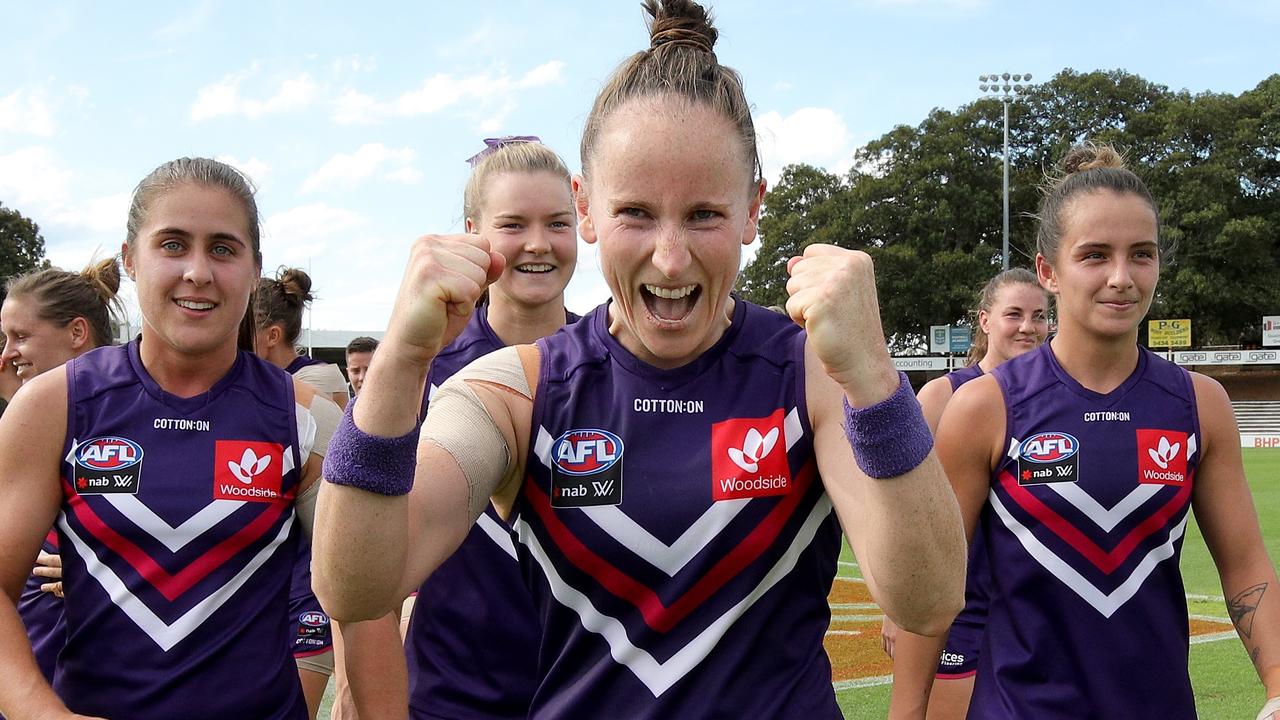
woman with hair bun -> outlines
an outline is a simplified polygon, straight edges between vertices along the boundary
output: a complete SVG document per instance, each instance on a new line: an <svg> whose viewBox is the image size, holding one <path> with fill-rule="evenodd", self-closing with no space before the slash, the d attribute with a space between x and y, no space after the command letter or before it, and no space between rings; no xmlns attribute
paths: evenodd
<svg viewBox="0 0 1280 720"><path fill-rule="evenodd" d="M254 299L254 314L256 329L254 340L254 350L257 355L325 394L341 407L345 407L349 398L346 381L337 365L313 359L297 352L297 343L301 333L303 309L313 300L311 277L299 268L280 268L276 278L261 278Z"/></svg>
<svg viewBox="0 0 1280 720"><path fill-rule="evenodd" d="M215 160L184 158L159 166L134 189L122 252L124 269L135 282L142 325L140 336L124 346L98 349L25 383L0 423L0 619L0 710L9 720L94 717L145 720L248 718L267 720L305 720L308 711L290 649L294 627L287 622L289 580L300 537L307 535L321 460L340 411L316 391L248 352L254 327L250 297L261 273L259 217L252 187L237 170ZM39 673L13 605L48 528L56 524L63 567L67 640L57 658L52 687Z"/></svg>
<svg viewBox="0 0 1280 720"><path fill-rule="evenodd" d="M600 265L613 299L554 335L486 355L456 373L437 390L418 437L418 399L434 358L466 326L482 290L501 276L507 260L484 235L426 236L415 242L386 336L325 468L313 565L317 595L338 619L381 618L453 553L490 502L515 530L517 559L542 632L530 718L677 718L750 717L841 718L823 641L831 617L828 603L844 527L877 600L902 627L926 634L943 634L963 601L964 540L957 503L931 450L932 439L914 396L887 354L868 255L816 244L789 261L787 316L731 296L744 245L753 242L764 191L749 104L737 73L719 63L712 49L718 34L703 7L688 0L643 3L651 19L649 48L622 61L587 117L582 143L582 174L573 179L580 235L600 247Z"/></svg>
<svg viewBox="0 0 1280 720"><path fill-rule="evenodd" d="M122 278L116 257L94 262L78 273L52 269L37 271L13 278L7 281L5 301L0 308L0 326L4 333L4 347L0 355L0 363L12 370L21 384L93 349L113 344L112 321L113 309L119 309L117 296ZM57 531L50 530L43 543L34 572L27 580L17 606L39 667L46 680L52 682L56 658L65 641L60 561Z"/></svg>
<svg viewBox="0 0 1280 720"><path fill-rule="evenodd" d="M1109 145L1087 144L1073 149L1046 190L1039 216L1036 267L1041 285L1056 297L1058 334L1041 348L1011 360L960 388L945 409L936 435L939 451L971 529L980 521L993 582L984 641L968 718L1195 718L1197 714L1188 669L1188 613L1178 559L1191 510L1218 567L1228 611L1270 698L1257 718L1280 718L1280 599L1275 568L1267 556L1242 463L1238 430L1226 392L1217 381L1171 364L1137 344L1139 326L1152 301L1165 254L1155 201L1146 187ZM929 654L918 649L910 655L925 663ZM914 641L904 634L897 645Z"/></svg>
<svg viewBox="0 0 1280 720"><path fill-rule="evenodd" d="M987 374L1008 360L1034 350L1046 341L1048 333L1048 294L1040 285L1035 274L1024 268L1011 268L996 275L983 286L974 312L975 338L965 367L928 382L917 395L926 420L934 433L946 406L956 390L966 383ZM961 719L966 716L981 648L987 604L990 598L990 578L980 529L970 546L965 607L952 625L940 661L932 667L896 655L897 629L889 619L884 620L882 635L885 650L895 661L891 716L900 712L899 703L915 703L929 685L927 717L931 720ZM905 670L909 667L920 670L919 676L913 676Z"/></svg>

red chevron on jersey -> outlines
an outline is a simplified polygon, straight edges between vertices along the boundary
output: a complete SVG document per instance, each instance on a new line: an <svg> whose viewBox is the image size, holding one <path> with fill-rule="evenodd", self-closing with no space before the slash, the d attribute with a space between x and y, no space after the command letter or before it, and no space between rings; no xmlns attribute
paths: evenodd
<svg viewBox="0 0 1280 720"><path fill-rule="evenodd" d="M144 579L171 602L175 600L233 557L271 531L283 512L292 507L293 490L279 497L240 530L205 552L176 574L170 574L149 554L108 526L64 479L63 484L68 504L76 518L93 537L122 558Z"/></svg>
<svg viewBox="0 0 1280 720"><path fill-rule="evenodd" d="M569 531L551 506L549 498L531 480L524 483L526 498L559 549L571 563L592 577L611 593L633 604L641 613L646 625L658 632L666 633L759 557L778 537L783 527L792 517L814 478L817 470L812 461L802 468L796 479L796 491L775 506L755 528L678 599L670 605L665 604L653 590L636 581L591 550Z"/></svg>
<svg viewBox="0 0 1280 720"><path fill-rule="evenodd" d="M1167 522L1181 512L1190 500L1192 483L1187 483L1166 503L1134 527L1109 551L1104 550L1069 521L1050 508L1006 471L1001 473L999 478L1001 487L1020 507L1061 538L1102 572L1109 575L1122 565L1142 542L1165 527Z"/></svg>

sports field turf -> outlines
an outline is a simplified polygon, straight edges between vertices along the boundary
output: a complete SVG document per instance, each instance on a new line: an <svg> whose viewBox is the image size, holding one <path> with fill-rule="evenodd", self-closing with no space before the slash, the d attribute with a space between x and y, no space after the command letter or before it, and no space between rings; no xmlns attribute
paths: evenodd
<svg viewBox="0 0 1280 720"><path fill-rule="evenodd" d="M1182 569L1192 620L1193 643L1190 653L1190 666L1199 716L1206 720L1231 720L1254 717L1264 701L1261 685L1229 623L1216 571L1194 519L1189 525L1182 556ZM880 648L879 621L874 606L868 606L864 585L854 580L858 575L851 553L846 548L839 572L840 578L832 592L833 620L827 646L832 661L839 701L847 719L885 718L890 693L886 677L890 667ZM1280 450L1245 449L1244 454L1246 470L1272 562L1280 558Z"/></svg>
<svg viewBox="0 0 1280 720"><path fill-rule="evenodd" d="M1189 657L1199 714L1204 720L1231 720L1254 717L1264 700L1261 685L1229 623L1217 574L1194 519L1189 526L1182 556L1182 566L1194 637ZM846 546L831 597L832 622L826 645L832 662L837 697L847 719L883 719L888 711L890 662L880 649L880 614L860 581L853 556ZM1280 559L1280 450L1244 450L1244 460L1271 559ZM329 697L318 717L328 718Z"/></svg>

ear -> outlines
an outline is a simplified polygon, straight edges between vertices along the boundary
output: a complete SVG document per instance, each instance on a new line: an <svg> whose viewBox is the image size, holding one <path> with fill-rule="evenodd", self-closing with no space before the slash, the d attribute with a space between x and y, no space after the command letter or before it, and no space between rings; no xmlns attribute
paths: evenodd
<svg viewBox="0 0 1280 720"><path fill-rule="evenodd" d="M283 330L281 326L277 325L272 325L268 328L267 335L267 344L268 348L274 347L282 342L283 338Z"/></svg>
<svg viewBox="0 0 1280 720"><path fill-rule="evenodd" d="M70 336L72 349L78 353L80 351L86 348L91 341L91 333L87 321L84 317L78 316L71 320L67 326Z"/></svg>
<svg viewBox="0 0 1280 720"><path fill-rule="evenodd" d="M136 281L134 263L129 248L128 241L122 243L121 248L121 253L122 263L126 274L130 279Z"/></svg>
<svg viewBox="0 0 1280 720"><path fill-rule="evenodd" d="M978 325L983 333L989 335L989 313L985 310L979 310L977 315Z"/></svg>
<svg viewBox="0 0 1280 720"><path fill-rule="evenodd" d="M742 241L743 245L750 245L754 240L758 231L758 223L763 201L767 188L767 180L761 179L755 189L751 204L748 210L748 221L744 230L743 240Z"/></svg>
<svg viewBox="0 0 1280 720"><path fill-rule="evenodd" d="M471 217L466 217L465 220L465 232L468 234L478 234L478 228L476 224Z"/></svg>
<svg viewBox="0 0 1280 720"><path fill-rule="evenodd" d="M578 231L583 240L589 244L594 244L598 237L589 213L589 197L585 179L581 174L572 176L571 185L574 204L578 222Z"/></svg>
<svg viewBox="0 0 1280 720"><path fill-rule="evenodd" d="M1054 268L1042 254L1037 253L1036 260L1036 272L1040 285L1048 292L1056 296L1059 292L1058 282Z"/></svg>

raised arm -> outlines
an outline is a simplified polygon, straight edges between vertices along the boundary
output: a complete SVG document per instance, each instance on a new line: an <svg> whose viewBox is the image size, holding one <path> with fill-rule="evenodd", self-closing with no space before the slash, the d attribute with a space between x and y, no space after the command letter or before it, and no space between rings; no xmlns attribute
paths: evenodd
<svg viewBox="0 0 1280 720"><path fill-rule="evenodd" d="M1240 448L1238 427L1226 392L1216 380L1197 374L1193 375L1202 439L1201 457L1194 482L1193 506L1196 518L1219 573L1228 611L1240 638L1260 677L1269 700L1280 698L1280 585L1275 568L1268 556L1244 470ZM1273 712L1280 718L1280 703L1262 716L1270 720Z"/></svg>
<svg viewBox="0 0 1280 720"><path fill-rule="evenodd" d="M54 523L61 501L59 465L66 433L67 383L63 370L47 372L27 383L15 396L0 422L0 584L4 591L0 600L0 679L0 714L15 720L28 717L53 718L74 717L59 700L39 670L15 605L43 539Z"/></svg>
<svg viewBox="0 0 1280 720"><path fill-rule="evenodd" d="M814 428L817 459L823 481L873 595L886 613L904 628L931 635L944 633L963 603L965 543L956 500L932 451L930 434L909 385L904 387L887 351L879 319L871 259L864 253L814 244L790 262L788 313L807 329L806 390Z"/></svg>
<svg viewBox="0 0 1280 720"><path fill-rule="evenodd" d="M374 356L358 402L349 409L326 458L326 478L318 498L313 549L313 587L324 608L340 622L379 618L397 607L408 584L406 569L410 546L418 554L441 561L459 545L473 520L468 510L468 481L455 460L432 444L419 448L416 435L421 398L431 359L463 329L482 290L502 273L503 258L489 251L487 242L475 235L425 236L414 243L385 339Z"/></svg>

